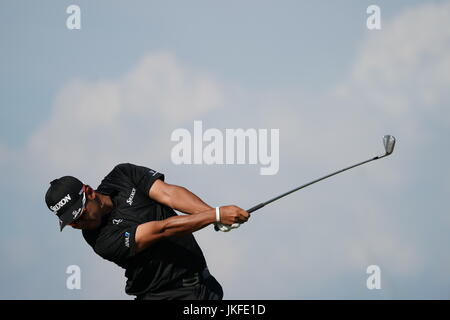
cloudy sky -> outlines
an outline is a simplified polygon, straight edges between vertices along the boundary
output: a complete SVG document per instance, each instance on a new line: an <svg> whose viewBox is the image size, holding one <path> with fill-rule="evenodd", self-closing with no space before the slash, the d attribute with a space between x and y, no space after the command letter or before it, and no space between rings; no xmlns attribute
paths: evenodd
<svg viewBox="0 0 450 320"><path fill-rule="evenodd" d="M391 134L398 138L394 155L319 183L255 212L249 222L231 233L217 233L210 227L195 233L212 272L224 287L225 299L450 299L450 217L446 200L450 192L449 153L450 119L450 1L280 1L20 1L4 0L0 2L0 166L1 172L0 299L132 299L124 293L124 270L96 256L75 229L59 233L57 220L45 206L44 197L49 181L63 175L73 175L95 187L117 162L133 162L165 173L167 182L187 187L212 206L232 204L247 208L323 175L383 152L382 135ZM175 165L171 158L171 134L180 127L192 132L196 120L202 121L204 129L214 128L225 134L227 129L279 129L279 171L273 175L260 175L260 164L196 165ZM66 268L72 264L81 268L81 290L66 289ZM67 7L76 3L81 9L81 30L70 30L66 27ZM381 290L368 290L366 268L376 264L381 269ZM377 4L381 11L381 30L367 29L368 5Z"/></svg>

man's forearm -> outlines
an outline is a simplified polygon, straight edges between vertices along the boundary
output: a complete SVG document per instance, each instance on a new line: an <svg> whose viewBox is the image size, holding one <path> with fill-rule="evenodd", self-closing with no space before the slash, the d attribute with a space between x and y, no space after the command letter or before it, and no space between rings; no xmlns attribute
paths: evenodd
<svg viewBox="0 0 450 320"><path fill-rule="evenodd" d="M194 232L201 229L215 221L214 209L210 209L198 214L189 216L183 215L170 217L164 220L152 221L141 224L137 227L135 236L136 252L141 252L155 242L165 238L183 236Z"/></svg>
<svg viewBox="0 0 450 320"><path fill-rule="evenodd" d="M169 201L170 207L178 211L189 214L195 214L206 211L213 208L204 202L197 196L188 190L186 188L174 185L170 185L169 194L170 199Z"/></svg>

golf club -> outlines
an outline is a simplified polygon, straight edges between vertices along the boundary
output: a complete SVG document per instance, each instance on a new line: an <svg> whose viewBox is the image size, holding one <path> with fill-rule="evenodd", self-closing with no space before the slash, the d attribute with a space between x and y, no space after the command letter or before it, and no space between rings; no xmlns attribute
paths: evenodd
<svg viewBox="0 0 450 320"><path fill-rule="evenodd" d="M259 204L246 211L251 213L269 204L286 196L290 194L306 187L335 175L356 167L372 161L380 159L392 154L395 144L396 140L394 136L390 135L385 135L383 138L383 142L385 150L385 155L377 156L368 160L364 161L348 167L327 175L318 179L312 181L296 188L267 201Z"/></svg>

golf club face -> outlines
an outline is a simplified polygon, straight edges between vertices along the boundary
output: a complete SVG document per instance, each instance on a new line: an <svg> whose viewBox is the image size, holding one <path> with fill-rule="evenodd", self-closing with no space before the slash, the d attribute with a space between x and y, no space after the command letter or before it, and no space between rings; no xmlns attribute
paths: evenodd
<svg viewBox="0 0 450 320"><path fill-rule="evenodd" d="M386 155L390 155L393 152L396 140L394 136L389 135L385 135L383 138L383 142L386 154Z"/></svg>

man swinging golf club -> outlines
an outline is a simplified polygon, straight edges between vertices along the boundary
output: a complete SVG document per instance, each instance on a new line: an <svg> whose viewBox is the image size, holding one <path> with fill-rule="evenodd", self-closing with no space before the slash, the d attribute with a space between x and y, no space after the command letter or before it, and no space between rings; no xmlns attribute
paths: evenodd
<svg viewBox="0 0 450 320"><path fill-rule="evenodd" d="M223 298L223 290L218 281L209 273L204 256L192 233L211 224L221 231L230 231L249 219L249 213L236 206L225 206L214 208L208 205L186 188L165 183L163 174L142 166L127 163L117 165L102 181L96 190L72 176L66 176L53 180L45 196L46 205L58 216L61 230L67 225L82 230L83 237L98 255L105 259L113 262L126 270L125 275L127 279L125 290L127 294L136 296L138 300L176 299L203 300L219 300ZM173 209L188 214L178 216Z"/></svg>
<svg viewBox="0 0 450 320"><path fill-rule="evenodd" d="M96 253L126 269L127 284L126 292L131 295L136 295L138 299L222 299L223 293L221 286L214 277L209 274L204 257L192 233L213 223L216 231L230 231L248 220L251 213L292 193L356 167L390 156L393 152L396 141L395 136L385 135L383 139L385 153L337 171L307 183L251 208L246 211L236 206L211 207L185 188L164 183L164 175L147 168L130 164L118 164L103 180L96 191L75 178L68 176L52 181L45 198L48 207L59 217L61 230L68 224L77 229L82 229L84 238L93 248ZM178 216L173 209L189 214L188 216Z"/></svg>

